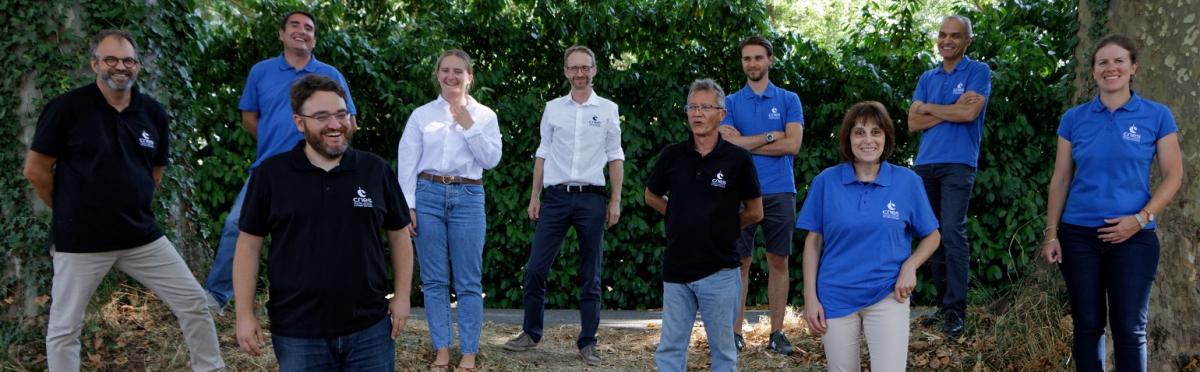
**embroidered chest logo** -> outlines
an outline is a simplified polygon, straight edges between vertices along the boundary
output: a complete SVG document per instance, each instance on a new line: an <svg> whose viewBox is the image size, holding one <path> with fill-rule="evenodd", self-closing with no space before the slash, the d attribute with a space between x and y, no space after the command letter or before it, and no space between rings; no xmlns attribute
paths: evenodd
<svg viewBox="0 0 1200 372"><path fill-rule="evenodd" d="M1141 134L1138 134L1136 124L1131 124L1127 131L1127 132L1122 133L1122 138L1127 141L1136 142L1141 142Z"/></svg>
<svg viewBox="0 0 1200 372"><path fill-rule="evenodd" d="M138 140L140 145L147 148L154 149L155 147L155 142L151 139L149 134L143 129L141 136Z"/></svg>
<svg viewBox="0 0 1200 372"><path fill-rule="evenodd" d="M711 186L721 188L726 188L727 182L724 178L723 173L719 171L716 175L714 179L711 180Z"/></svg>
<svg viewBox="0 0 1200 372"><path fill-rule="evenodd" d="M893 201L889 200L887 204L887 209L882 210L882 218L888 219L899 220L900 218L899 212L896 209L896 205Z"/></svg>
<svg viewBox="0 0 1200 372"><path fill-rule="evenodd" d="M601 122L597 115L593 115L588 123L591 126L595 127L599 127L601 126Z"/></svg>
<svg viewBox="0 0 1200 372"><path fill-rule="evenodd" d="M777 107L772 107L770 112L768 115L768 119L775 120L780 119L781 115Z"/></svg>
<svg viewBox="0 0 1200 372"><path fill-rule="evenodd" d="M960 82L955 86L955 87L952 92L952 94L961 94L965 93L964 83Z"/></svg>
<svg viewBox="0 0 1200 372"><path fill-rule="evenodd" d="M363 208L373 208L373 203L372 199L367 197L366 191L360 187L358 187L356 195L353 199L353 206Z"/></svg>

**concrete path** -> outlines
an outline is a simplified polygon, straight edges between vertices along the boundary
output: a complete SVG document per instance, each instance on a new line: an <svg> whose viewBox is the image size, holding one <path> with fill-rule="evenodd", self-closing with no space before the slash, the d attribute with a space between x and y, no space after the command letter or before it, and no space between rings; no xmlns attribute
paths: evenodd
<svg viewBox="0 0 1200 372"><path fill-rule="evenodd" d="M601 311L601 327L633 329L660 328L662 315L661 311ZM484 320L498 324L521 325L523 320L523 309L484 309ZM545 327L567 324L579 324L579 311L575 309L559 310L546 309L545 314ZM746 310L747 323L758 322L760 317L767 317L767 310ZM424 309L413 307L409 313L412 319L426 320ZM697 320L702 321L701 317L697 313ZM452 308L452 313L457 311Z"/></svg>
<svg viewBox="0 0 1200 372"><path fill-rule="evenodd" d="M615 311L601 311L601 327L631 329L638 329L661 328L662 311L631 311L613 310ZM484 309L484 320L498 324L521 325L523 320L523 309ZM575 309L558 310L546 309L545 314L545 327L567 324L579 324L579 312ZM750 324L758 323L760 319L765 322L768 315L766 310L746 310L746 322ZM924 307L913 307L910 316L915 319L920 316L932 314L935 309ZM426 320L424 308L413 307L410 312L411 319ZM701 315L697 313L697 321L702 321ZM452 312L456 312L456 309L452 308Z"/></svg>

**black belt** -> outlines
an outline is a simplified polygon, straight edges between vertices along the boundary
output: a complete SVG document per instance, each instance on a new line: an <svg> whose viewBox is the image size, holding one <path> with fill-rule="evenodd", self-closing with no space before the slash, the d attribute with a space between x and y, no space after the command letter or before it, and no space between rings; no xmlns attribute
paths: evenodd
<svg viewBox="0 0 1200 372"><path fill-rule="evenodd" d="M563 191L570 193L595 193L603 195L607 192L605 186L587 185L552 185L547 188Z"/></svg>

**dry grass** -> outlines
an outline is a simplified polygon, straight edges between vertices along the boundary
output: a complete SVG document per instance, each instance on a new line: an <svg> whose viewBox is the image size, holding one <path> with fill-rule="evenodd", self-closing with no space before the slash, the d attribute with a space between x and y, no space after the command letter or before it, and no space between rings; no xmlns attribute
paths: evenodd
<svg viewBox="0 0 1200 372"><path fill-rule="evenodd" d="M1038 281L1011 296L996 302L1008 305L971 308L965 337L947 340L939 330L926 328L913 321L908 366L914 370L960 370L991 371L1063 369L1068 352L1070 324L1061 300L1054 297L1052 283ZM81 339L83 370L187 370L188 357L174 317L162 303L140 286L122 285L96 309L89 310ZM519 326L487 323L483 330L478 364L486 371L648 371L654 368L653 355L658 339L658 329L639 330L600 328L598 348L605 362L601 367L587 367L579 360L574 342L579 326L560 326L548 328L540 346L533 351L514 353L501 349L503 342L519 333ZM739 369L749 371L824 371L824 358L819 336L808 331L800 314L795 308L789 308L784 329L796 346L793 356L782 356L766 351L770 323L764 319L743 329L748 348L739 356ZM396 368L402 371L425 371L433 354L425 322L413 320L396 343ZM231 371L277 371L273 354L253 358L237 349L234 337L234 318L228 314L216 319L224 358ZM9 371L41 370L45 368L44 346L41 339L32 339L26 342L13 344L5 354L8 360L0 370ZM702 326L694 328L688 370L709 370L708 346ZM29 327L45 329L45 315ZM864 341L864 369L868 368Z"/></svg>

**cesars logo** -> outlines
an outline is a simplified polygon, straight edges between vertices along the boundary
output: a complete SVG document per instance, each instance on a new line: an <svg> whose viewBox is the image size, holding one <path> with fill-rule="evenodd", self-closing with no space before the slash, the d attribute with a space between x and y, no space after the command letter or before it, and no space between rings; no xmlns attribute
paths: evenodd
<svg viewBox="0 0 1200 372"><path fill-rule="evenodd" d="M371 208L373 207L373 203L372 199L368 198L365 190L358 186L356 194L357 196L353 198L353 207Z"/></svg>
<svg viewBox="0 0 1200 372"><path fill-rule="evenodd" d="M154 140L150 139L150 136L144 129L141 134L141 138L138 139L140 145L144 147L153 149L155 146Z"/></svg>
<svg viewBox="0 0 1200 372"><path fill-rule="evenodd" d="M1130 125L1127 132L1122 134L1122 138L1125 140L1135 142L1140 142L1141 136L1137 131L1136 123Z"/></svg>
<svg viewBox="0 0 1200 372"><path fill-rule="evenodd" d="M592 126L596 126L597 127L601 125L601 123L597 115L593 115L590 122L588 123Z"/></svg>
<svg viewBox="0 0 1200 372"><path fill-rule="evenodd" d="M965 92L964 84L960 81L956 86L953 91L953 94L961 94Z"/></svg>
<svg viewBox="0 0 1200 372"><path fill-rule="evenodd" d="M899 220L899 213L896 209L896 204L892 201L890 199L886 206L888 209L882 211L882 217L888 219Z"/></svg>
<svg viewBox="0 0 1200 372"><path fill-rule="evenodd" d="M779 119L781 116L777 108L778 107L772 107L770 112L768 116L769 119Z"/></svg>

